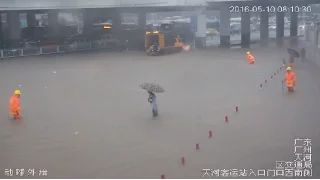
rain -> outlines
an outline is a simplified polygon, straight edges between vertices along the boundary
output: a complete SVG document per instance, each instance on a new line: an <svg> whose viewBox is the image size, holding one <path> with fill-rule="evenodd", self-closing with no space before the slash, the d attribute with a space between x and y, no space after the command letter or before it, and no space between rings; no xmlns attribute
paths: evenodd
<svg viewBox="0 0 320 180"><path fill-rule="evenodd" d="M267 173L274 178L276 170L298 166L297 147L303 146L301 156L305 166L312 167L313 177L319 177L320 158L316 155L320 150L320 110L320 69L314 47L310 44L306 45L308 57L304 62L298 57L292 68L296 75L296 84L292 93L288 91L284 80L289 57L288 48L299 49L290 38L283 38L281 46L273 38L265 47L258 43L251 44L251 48L240 48L238 44L241 39L240 35L232 37L236 48L218 48L216 42L220 42L219 36L215 35L207 38L209 43L202 49L194 48L192 44L183 50L169 54L149 56L144 52L136 50L115 51L103 50L82 51L0 59L0 172L0 178L8 178L9 170L24 169L26 178L75 178L146 179L237 178L265 178ZM14 119L9 112L9 99L16 90L20 90L21 119ZM153 116L153 108L148 91L155 91L157 106L157 116ZM254 56L255 62L248 65L247 58L248 51ZM308 148L315 156L306 155ZM298 44L306 39L299 37Z"/></svg>

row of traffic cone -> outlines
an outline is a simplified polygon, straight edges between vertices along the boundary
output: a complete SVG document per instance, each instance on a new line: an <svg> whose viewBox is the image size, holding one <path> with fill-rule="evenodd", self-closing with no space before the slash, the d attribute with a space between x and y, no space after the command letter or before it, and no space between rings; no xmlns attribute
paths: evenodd
<svg viewBox="0 0 320 180"><path fill-rule="evenodd" d="M273 73L274 74L270 76L270 80L273 80L276 75L279 74L282 69L282 65L277 71ZM186 161L185 162L185 157L181 157L180 162L181 165L185 165ZM212 138L213 137L213 133L211 129L208 134L208 138ZM229 121L229 117L227 116L225 116L225 122L227 125ZM200 150L200 144L198 143L196 143L196 150ZM239 106L236 106L235 108L235 112L239 112ZM260 85L260 90L262 90L263 86L262 82ZM165 175L161 175L161 179L165 179ZM264 84L267 84L268 82L267 78L264 82Z"/></svg>

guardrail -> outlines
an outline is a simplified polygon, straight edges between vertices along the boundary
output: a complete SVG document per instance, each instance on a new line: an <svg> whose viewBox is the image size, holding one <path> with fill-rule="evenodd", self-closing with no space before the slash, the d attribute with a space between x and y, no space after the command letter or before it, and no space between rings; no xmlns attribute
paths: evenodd
<svg viewBox="0 0 320 180"><path fill-rule="evenodd" d="M110 43L98 41L93 41L95 42L86 42L70 44L54 45L50 45L38 47L15 48L8 49L4 49L0 50L0 58L10 58L28 56L45 55L59 53L82 51L98 49L114 50L115 46L110 44ZM117 50L122 50L127 49L120 45L116 45Z"/></svg>

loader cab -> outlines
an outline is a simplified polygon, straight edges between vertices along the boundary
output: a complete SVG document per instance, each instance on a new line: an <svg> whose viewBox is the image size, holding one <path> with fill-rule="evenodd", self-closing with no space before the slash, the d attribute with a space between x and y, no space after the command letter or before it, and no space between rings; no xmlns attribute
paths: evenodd
<svg viewBox="0 0 320 180"><path fill-rule="evenodd" d="M147 31L145 35L145 48L146 50L150 48L150 46L154 45L155 43L158 44L158 45L160 49L164 48L164 34L157 31L152 31L154 32Z"/></svg>
<svg viewBox="0 0 320 180"><path fill-rule="evenodd" d="M174 24L170 23L163 23L158 26L158 30L162 32L173 32L174 28Z"/></svg>

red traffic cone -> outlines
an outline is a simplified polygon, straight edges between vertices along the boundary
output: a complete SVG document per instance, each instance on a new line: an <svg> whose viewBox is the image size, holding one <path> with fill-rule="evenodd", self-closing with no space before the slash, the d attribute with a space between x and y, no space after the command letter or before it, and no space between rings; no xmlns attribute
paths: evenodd
<svg viewBox="0 0 320 180"><path fill-rule="evenodd" d="M181 164L184 165L185 165L185 158L183 157L181 157Z"/></svg>

